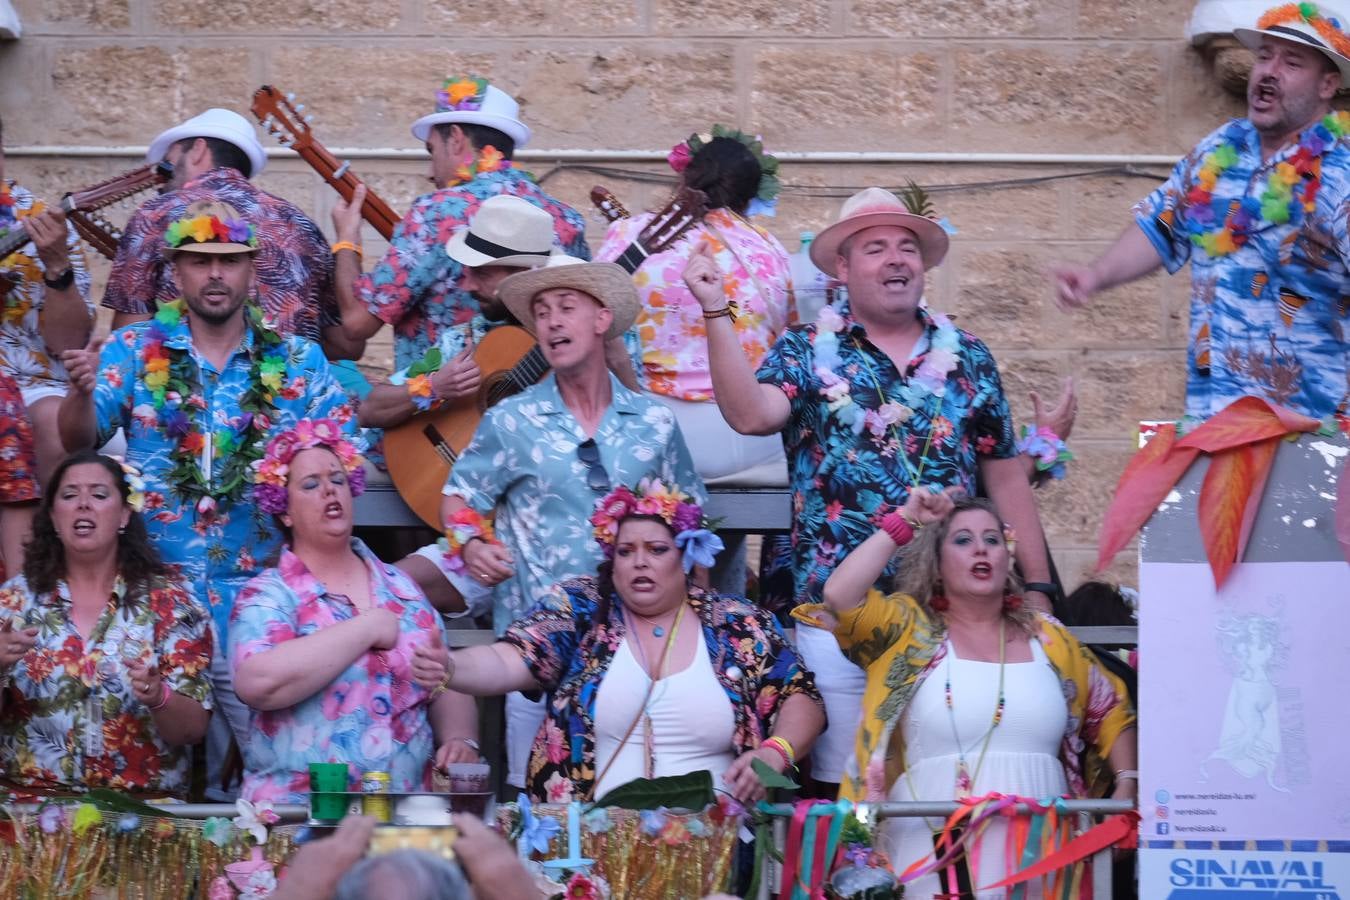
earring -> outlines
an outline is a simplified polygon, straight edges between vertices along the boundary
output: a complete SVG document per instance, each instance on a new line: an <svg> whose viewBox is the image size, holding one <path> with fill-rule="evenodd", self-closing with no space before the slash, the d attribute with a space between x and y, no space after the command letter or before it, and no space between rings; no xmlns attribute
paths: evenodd
<svg viewBox="0 0 1350 900"><path fill-rule="evenodd" d="M1021 596L1009 593L1003 598L1002 607L1003 612L1010 613L1021 608L1024 599Z"/></svg>
<svg viewBox="0 0 1350 900"><path fill-rule="evenodd" d="M126 526L124 524L123 526L119 527L118 532L119 535L124 534L126 530Z"/></svg>
<svg viewBox="0 0 1350 900"><path fill-rule="evenodd" d="M934 611L939 612L944 612L948 609L950 604L948 599L942 594L936 594L931 597L929 604Z"/></svg>

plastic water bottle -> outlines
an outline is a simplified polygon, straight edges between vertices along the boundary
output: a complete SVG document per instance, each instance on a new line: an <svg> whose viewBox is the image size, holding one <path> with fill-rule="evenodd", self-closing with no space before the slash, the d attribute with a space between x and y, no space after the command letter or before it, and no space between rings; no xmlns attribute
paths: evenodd
<svg viewBox="0 0 1350 900"><path fill-rule="evenodd" d="M800 249L790 257L790 272L793 284L798 319L801 324L808 324L815 320L819 312L829 301L830 284L831 280L825 273L818 269L810 259L809 248L815 236L813 232L805 231L800 234Z"/></svg>

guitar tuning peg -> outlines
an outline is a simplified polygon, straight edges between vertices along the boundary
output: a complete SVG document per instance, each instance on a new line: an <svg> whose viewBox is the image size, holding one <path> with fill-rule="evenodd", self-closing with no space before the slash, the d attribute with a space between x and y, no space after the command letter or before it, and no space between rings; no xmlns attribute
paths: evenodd
<svg viewBox="0 0 1350 900"><path fill-rule="evenodd" d="M285 95L288 102L295 102L296 96L293 92L289 92Z"/></svg>
<svg viewBox="0 0 1350 900"><path fill-rule="evenodd" d="M305 103L299 103L294 106L297 112L303 111L305 108Z"/></svg>
<svg viewBox="0 0 1350 900"><path fill-rule="evenodd" d="M314 119L314 114L308 114L303 117L304 123L308 125L312 123Z"/></svg>

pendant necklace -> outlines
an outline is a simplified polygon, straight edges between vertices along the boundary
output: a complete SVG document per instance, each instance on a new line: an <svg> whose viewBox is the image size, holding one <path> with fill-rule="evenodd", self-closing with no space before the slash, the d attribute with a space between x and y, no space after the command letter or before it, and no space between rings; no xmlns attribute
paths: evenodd
<svg viewBox="0 0 1350 900"><path fill-rule="evenodd" d="M1005 706L1004 680L1006 659L1006 619L1000 619L1000 630L999 677L996 703L989 727L983 736L983 743L973 773L967 763L966 750L961 744L955 716L951 680L951 659L955 652L954 644L947 659L944 695L953 737L958 756L956 779L957 799L970 797L983 764L994 731L1001 722Z"/></svg>

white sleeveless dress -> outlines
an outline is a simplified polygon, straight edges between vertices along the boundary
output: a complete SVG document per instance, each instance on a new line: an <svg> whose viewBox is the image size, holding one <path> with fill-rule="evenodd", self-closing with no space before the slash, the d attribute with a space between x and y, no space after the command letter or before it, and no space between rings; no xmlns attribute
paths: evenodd
<svg viewBox="0 0 1350 900"><path fill-rule="evenodd" d="M999 663L958 659L949 641L946 656L921 684L901 718L909 771L898 779L889 792L889 800L952 800L957 798L956 779L961 747L974 782L971 794L976 797L994 791L1042 800L1067 793L1067 781L1058 755L1068 716L1061 684L1038 641L1032 639L1032 662L1006 664L1004 676L1005 707L1000 724L994 729L981 763L981 751L998 701ZM941 830L943 819L887 818L882 825L885 845L897 873L932 853L934 829ZM971 868L977 889L1006 878L1006 823L996 821L989 826L980 845L978 873ZM906 897L927 900L945 889L936 874L929 874L905 886ZM1007 889L975 892L981 900L1007 897ZM1029 898L1042 897L1040 882L1032 882L1025 895ZM953 710L947 709L945 683L950 678Z"/></svg>
<svg viewBox="0 0 1350 900"><path fill-rule="evenodd" d="M715 788L723 789L722 776L735 759L732 742L735 729L735 716L729 697L716 678L700 627L698 644L690 666L657 682L646 705L653 733L653 777L663 777L707 769L713 774ZM597 784L593 795L597 798L634 779L644 777L646 760L645 737L646 721L639 721L626 742L620 745L628 728L638 716L651 679L632 653L629 640L625 636L599 685L595 708L595 757L597 778L604 771L604 777Z"/></svg>

